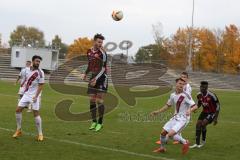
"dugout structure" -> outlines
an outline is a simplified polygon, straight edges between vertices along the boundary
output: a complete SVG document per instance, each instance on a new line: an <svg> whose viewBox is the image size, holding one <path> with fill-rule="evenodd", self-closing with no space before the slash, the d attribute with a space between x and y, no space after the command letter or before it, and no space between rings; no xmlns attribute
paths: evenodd
<svg viewBox="0 0 240 160"><path fill-rule="evenodd" d="M48 48L37 48L27 47L17 46L13 46L11 49L11 67L20 68L21 68L25 67L26 61L30 60L31 62L32 56L37 55L41 56L42 57L42 61L40 65L40 68L47 70L53 70L57 69L58 65L58 59L59 51L54 49Z"/></svg>

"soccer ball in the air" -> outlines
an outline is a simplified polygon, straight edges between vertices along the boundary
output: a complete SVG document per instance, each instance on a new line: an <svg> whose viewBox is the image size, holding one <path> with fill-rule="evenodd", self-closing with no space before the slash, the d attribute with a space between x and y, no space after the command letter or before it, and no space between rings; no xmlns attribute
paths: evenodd
<svg viewBox="0 0 240 160"><path fill-rule="evenodd" d="M113 11L112 14L112 18L116 21L120 21L123 17L123 12L121 11Z"/></svg>

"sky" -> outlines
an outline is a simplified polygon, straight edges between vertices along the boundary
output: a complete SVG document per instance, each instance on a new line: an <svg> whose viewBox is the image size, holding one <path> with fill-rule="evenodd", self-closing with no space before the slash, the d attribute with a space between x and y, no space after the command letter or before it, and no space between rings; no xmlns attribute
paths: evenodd
<svg viewBox="0 0 240 160"><path fill-rule="evenodd" d="M170 36L175 33L179 27L185 27L191 25L192 0L107 0L6 0L0 0L0 32L3 42L7 44L11 32L19 25L34 26L44 32L46 41L51 41L53 37L57 34L61 37L63 42L70 44L76 39L80 37L92 37L96 33L102 33L106 38L105 42L114 42L118 44L124 40L129 40L133 42L133 47L129 49L129 54L134 55L139 47L153 43L154 41L152 30L152 24L156 24L160 22L162 25L162 32L164 36ZM194 27L207 27L211 29L221 28L223 29L226 25L233 24L240 26L240 12L239 8L240 4L240 0L195 0L195 4ZM123 11L124 17L121 21L114 21L111 17L112 10L119 10ZM112 52L115 53L122 52L118 49Z"/></svg>

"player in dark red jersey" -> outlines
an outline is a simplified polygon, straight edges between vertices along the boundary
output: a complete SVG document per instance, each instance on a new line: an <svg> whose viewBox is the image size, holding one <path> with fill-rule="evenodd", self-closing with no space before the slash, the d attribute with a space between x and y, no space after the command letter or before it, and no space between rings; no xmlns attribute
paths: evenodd
<svg viewBox="0 0 240 160"><path fill-rule="evenodd" d="M107 55L105 51L102 46L104 38L101 34L96 34L94 37L94 44L92 48L87 51L88 62L88 66L87 69L83 75L83 79L86 79L86 75L90 73L91 73L90 82L89 80L88 88L88 92L90 99L90 108L92 120L92 123L89 129L92 130L99 131L102 127L104 112L105 107L104 106L104 102L103 98L105 93L107 92L108 84L107 74L106 70L107 64ZM98 108L98 118L99 116L98 122L96 117L97 111Z"/></svg>
<svg viewBox="0 0 240 160"><path fill-rule="evenodd" d="M220 109L220 104L218 99L216 95L208 90L208 82L206 81L202 81L200 87L200 91L197 96L198 102L198 107L203 107L203 109L200 115L199 116L196 126L196 145L195 143L192 147L191 145L190 148L201 148L206 142L206 136L207 128L206 130L207 125L212 123L213 121L213 125L216 125L217 123L219 113ZM200 139L202 133L202 142L200 145Z"/></svg>

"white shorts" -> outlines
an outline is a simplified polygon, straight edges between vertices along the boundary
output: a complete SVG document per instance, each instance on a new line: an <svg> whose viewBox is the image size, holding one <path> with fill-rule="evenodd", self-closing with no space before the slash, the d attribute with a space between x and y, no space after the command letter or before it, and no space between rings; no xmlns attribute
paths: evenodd
<svg viewBox="0 0 240 160"><path fill-rule="evenodd" d="M189 120L184 118L180 119L182 118L178 118L174 117L172 118L164 125L163 129L167 131L168 132L171 130L173 130L177 133L179 133L186 127L189 122Z"/></svg>
<svg viewBox="0 0 240 160"><path fill-rule="evenodd" d="M20 87L19 90L18 94L21 95L23 95L25 90L25 87Z"/></svg>
<svg viewBox="0 0 240 160"><path fill-rule="evenodd" d="M24 94L20 101L18 102L18 106L21 107L25 107L29 105L30 104L32 105L32 109L34 110L38 110L40 109L41 101L41 96L38 97L36 102L34 104L33 101L33 97L32 97L28 95Z"/></svg>

